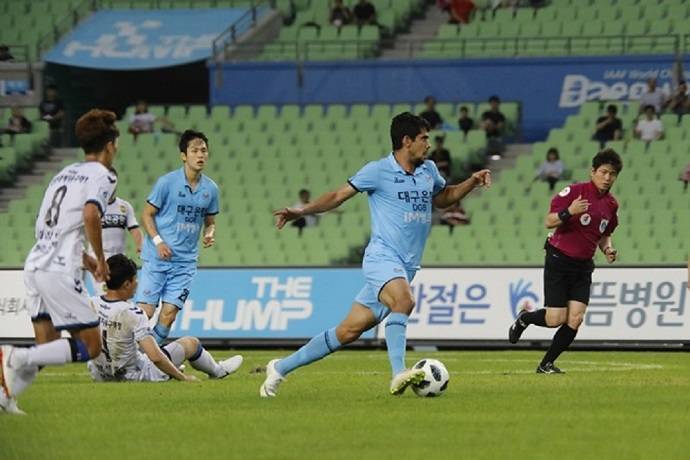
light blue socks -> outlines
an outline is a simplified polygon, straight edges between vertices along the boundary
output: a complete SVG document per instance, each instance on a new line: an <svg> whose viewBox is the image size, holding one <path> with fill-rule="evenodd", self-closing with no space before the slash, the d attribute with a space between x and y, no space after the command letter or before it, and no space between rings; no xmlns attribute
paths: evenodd
<svg viewBox="0 0 690 460"><path fill-rule="evenodd" d="M335 328L332 328L314 337L306 344L291 355L277 362L275 366L276 370L283 376L284 376L296 369L321 359L339 349L341 345L336 336Z"/></svg>
<svg viewBox="0 0 690 460"><path fill-rule="evenodd" d="M389 315L385 328L385 335L389 360L391 365L393 376L395 376L406 368L405 363L406 341L406 331L408 320L408 315L394 312Z"/></svg>
<svg viewBox="0 0 690 460"><path fill-rule="evenodd" d="M170 328L158 323L153 329L153 334L156 341L161 347L163 343L168 336L170 332Z"/></svg>

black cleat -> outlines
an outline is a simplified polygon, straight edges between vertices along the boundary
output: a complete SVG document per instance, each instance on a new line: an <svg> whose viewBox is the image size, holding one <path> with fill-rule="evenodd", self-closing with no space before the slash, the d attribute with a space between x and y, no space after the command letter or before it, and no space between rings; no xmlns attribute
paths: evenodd
<svg viewBox="0 0 690 460"><path fill-rule="evenodd" d="M522 334L528 325L523 322L521 318L527 311L525 310L521 310L517 317L515 321L510 327L508 333L509 342L512 344L516 344L519 340Z"/></svg>
<svg viewBox="0 0 690 460"><path fill-rule="evenodd" d="M536 370L537 375L538 374L565 374L565 372L560 369L550 362L549 362L544 365L539 365Z"/></svg>

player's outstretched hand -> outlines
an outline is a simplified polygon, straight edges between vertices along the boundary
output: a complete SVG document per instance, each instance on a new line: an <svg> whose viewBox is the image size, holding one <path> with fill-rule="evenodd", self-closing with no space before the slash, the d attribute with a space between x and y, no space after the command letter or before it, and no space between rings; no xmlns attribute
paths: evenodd
<svg viewBox="0 0 690 460"><path fill-rule="evenodd" d="M491 183L491 172L489 169L485 169L479 171L472 174L472 176L475 182L475 186L481 186L490 187Z"/></svg>
<svg viewBox="0 0 690 460"><path fill-rule="evenodd" d="M276 226L279 230L283 228L287 222L297 219L302 216L301 210L294 208L283 208L273 212L273 215L277 217Z"/></svg>
<svg viewBox="0 0 690 460"><path fill-rule="evenodd" d="M568 210L571 215L575 215L583 213L587 211L589 206L589 202L585 199L584 200L580 194L570 205L568 208Z"/></svg>
<svg viewBox="0 0 690 460"><path fill-rule="evenodd" d="M617 250L613 248L609 248L606 252L606 258L608 263L610 264L616 261L617 257Z"/></svg>
<svg viewBox="0 0 690 460"><path fill-rule="evenodd" d="M96 260L96 267L93 275L97 282L101 283L107 281L109 278L109 267L104 258L99 260Z"/></svg>
<svg viewBox="0 0 690 460"><path fill-rule="evenodd" d="M157 250L159 258L162 260L168 260L170 259L172 255L172 251L169 247L164 241L157 246Z"/></svg>
<svg viewBox="0 0 690 460"><path fill-rule="evenodd" d="M185 374L185 382L190 382L197 383L201 381L196 377L193 375L189 375Z"/></svg>

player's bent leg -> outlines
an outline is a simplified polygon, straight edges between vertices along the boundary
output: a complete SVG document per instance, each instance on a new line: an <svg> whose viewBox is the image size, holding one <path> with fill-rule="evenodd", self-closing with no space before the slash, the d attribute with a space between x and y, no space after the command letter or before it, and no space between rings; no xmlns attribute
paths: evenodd
<svg viewBox="0 0 690 460"><path fill-rule="evenodd" d="M226 360L220 362L216 362L207 350L204 349L199 340L195 337L188 336L177 340L164 348L174 344L178 344L182 346L184 350L184 357L188 360L193 368L205 373L211 378L222 379L237 371L243 362L243 357L239 355L234 356Z"/></svg>
<svg viewBox="0 0 690 460"><path fill-rule="evenodd" d="M34 331L35 341L36 345L51 342L57 340L61 338L61 334L55 328L51 320L39 318L39 319L32 320L32 326Z"/></svg>
<svg viewBox="0 0 690 460"><path fill-rule="evenodd" d="M142 309L149 319L150 319L154 316L155 310L156 309L155 305L146 303L137 303L138 306Z"/></svg>
<svg viewBox="0 0 690 460"><path fill-rule="evenodd" d="M406 278L396 278L390 280L384 285L379 294L379 300L391 309L391 313L388 317L385 327L385 336L389 359L393 376L390 387L391 394L396 395L402 394L408 386L420 383L424 377L424 372L420 370L407 370L405 363L406 341L406 330L409 316L414 309L415 303L409 283Z"/></svg>
<svg viewBox="0 0 690 460"><path fill-rule="evenodd" d="M279 385L285 380L285 376L296 369L321 359L337 350L344 344L350 343L355 340L365 331L377 324L378 320L371 310L363 305L355 302L346 318L337 327L327 330L316 336L294 353L283 359L270 361L267 366L267 376L260 388L260 396L265 397L272 397L276 396Z"/></svg>

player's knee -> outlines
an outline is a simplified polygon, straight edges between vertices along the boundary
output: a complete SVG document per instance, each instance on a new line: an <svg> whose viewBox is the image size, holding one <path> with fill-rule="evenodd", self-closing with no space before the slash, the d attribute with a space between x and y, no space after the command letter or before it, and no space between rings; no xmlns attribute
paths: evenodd
<svg viewBox="0 0 690 460"><path fill-rule="evenodd" d="M200 343L199 339L195 337L191 336L186 336L181 339L184 348L187 356L192 356L197 353Z"/></svg>
<svg viewBox="0 0 690 460"><path fill-rule="evenodd" d="M565 309L561 310L559 309L557 310L547 310L546 314L546 318L545 318L547 326L552 327L556 327L560 326L564 324L568 318Z"/></svg>
<svg viewBox="0 0 690 460"><path fill-rule="evenodd" d="M569 314L567 323L570 328L575 330L579 329L579 328L583 321L584 317L584 313L577 313L573 314Z"/></svg>
<svg viewBox="0 0 690 460"><path fill-rule="evenodd" d="M358 339L362 332L357 329L345 326L339 326L336 330L336 336L341 344L348 344Z"/></svg>
<svg viewBox="0 0 690 460"><path fill-rule="evenodd" d="M414 298L410 295L404 296L399 299L397 299L392 309L394 311L399 313L403 313L409 315L412 313L416 304Z"/></svg>

